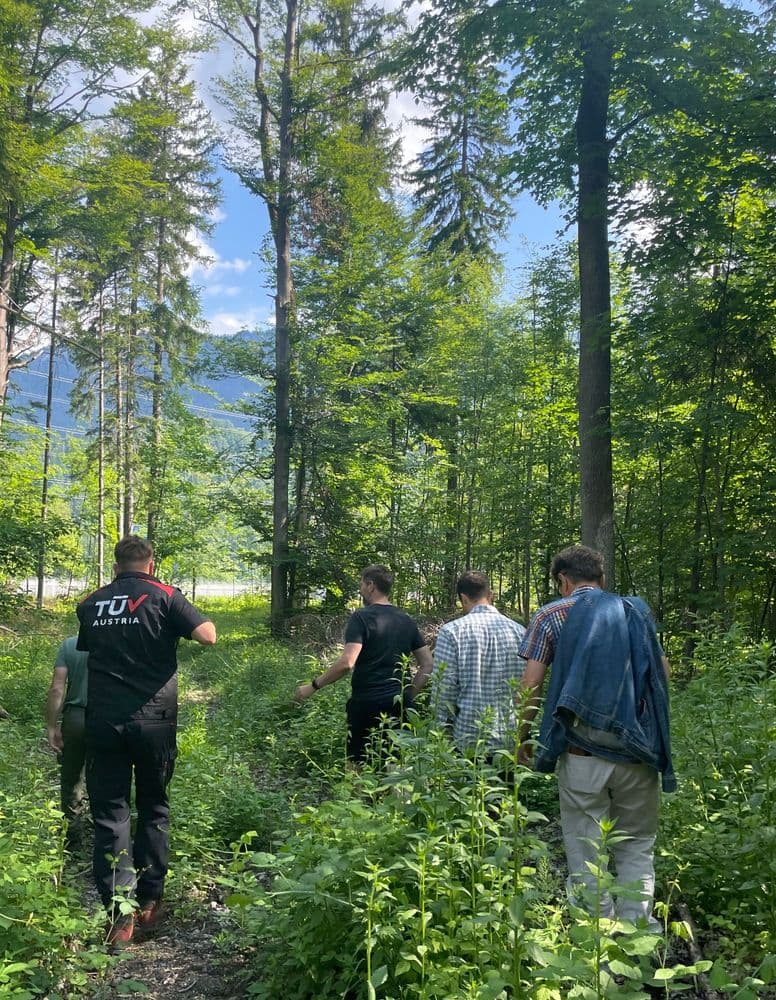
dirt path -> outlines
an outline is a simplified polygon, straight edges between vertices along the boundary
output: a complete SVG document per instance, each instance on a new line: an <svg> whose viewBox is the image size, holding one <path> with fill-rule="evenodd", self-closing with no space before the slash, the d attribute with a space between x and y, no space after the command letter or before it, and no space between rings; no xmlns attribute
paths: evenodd
<svg viewBox="0 0 776 1000"><path fill-rule="evenodd" d="M220 939L225 929L224 917L229 911L217 898L207 898L203 894L195 907L182 916L171 910L167 911L158 927L146 935L139 934L116 958L115 964L104 973L88 994L95 1000L109 1000L124 996L140 996L160 1000L179 996L194 1000L242 1000L251 976L246 967L247 957L231 942L225 946ZM99 907L99 899L92 881L89 844L85 844L72 859L72 878L78 883L85 906L92 911Z"/></svg>
<svg viewBox="0 0 776 1000"><path fill-rule="evenodd" d="M201 919L184 922L177 921L170 917L161 925L153 936L135 941L124 950L108 978L93 995L98 1000L130 995L141 996L156 1000L180 996L196 1000L234 1000L245 996L245 982L240 983L242 969L231 966L231 956L215 941L223 927L218 915L219 907L215 902L212 906L204 905Z"/></svg>
<svg viewBox="0 0 776 1000"><path fill-rule="evenodd" d="M179 996L191 1000L243 1000L250 978L246 955L231 941L225 945L219 938L226 929L224 917L229 913L214 890L209 893L193 886L191 894L196 900L188 899L183 915L176 911L172 899L159 925L148 935L138 934L117 956L116 964L103 974L89 995L94 1000L107 1000L127 996L147 997L151 1000L166 1000ZM89 836L72 859L72 873L80 888L81 897L89 910L97 910L100 904L91 873L91 840ZM186 702L213 705L210 691L192 687L187 694Z"/></svg>
<svg viewBox="0 0 776 1000"><path fill-rule="evenodd" d="M159 1000L180 996L192 1000L243 1000L250 978L246 955L231 942L225 946L220 939L227 927L224 919L229 910L218 900L200 893L198 900L188 900L183 915L172 908L166 911L159 925L150 934L139 933L116 957L116 961L90 990L89 995L94 1000L113 1000L117 997L138 996ZM87 908L95 911L99 906L99 900L92 879L88 844L72 857L72 876L81 888L81 895Z"/></svg>

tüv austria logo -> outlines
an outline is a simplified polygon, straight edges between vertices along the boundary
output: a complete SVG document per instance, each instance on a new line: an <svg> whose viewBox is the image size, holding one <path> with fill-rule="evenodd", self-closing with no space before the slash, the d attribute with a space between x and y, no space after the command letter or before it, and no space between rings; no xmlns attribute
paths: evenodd
<svg viewBox="0 0 776 1000"><path fill-rule="evenodd" d="M109 600L102 600L94 602L97 616L93 622L93 627L116 625L124 625L139 624L139 619L135 614L136 610L147 598L149 594L143 594L133 600L127 595L115 595Z"/></svg>

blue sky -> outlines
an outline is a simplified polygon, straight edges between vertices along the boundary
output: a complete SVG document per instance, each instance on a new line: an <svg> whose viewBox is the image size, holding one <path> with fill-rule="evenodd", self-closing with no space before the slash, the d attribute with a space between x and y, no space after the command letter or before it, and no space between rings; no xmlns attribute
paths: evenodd
<svg viewBox="0 0 776 1000"><path fill-rule="evenodd" d="M224 335L265 323L273 317L273 303L267 288L274 280L257 254L267 231L267 215L263 203L244 189L235 176L221 168L223 198L213 234L202 241L213 260L212 265L194 267L193 278L202 291L202 310L210 331L217 335ZM556 206L545 211L526 195L515 200L516 215L502 248L506 262L505 293L508 297L520 287L521 270L537 249L556 242L563 223ZM233 45L222 44L200 54L192 69L201 99L218 125L228 134L225 111L217 96L216 78L242 63ZM387 111L387 120L401 138L404 163L409 164L421 151L427 135L411 121L423 114L424 109L407 90L392 94ZM201 27L190 8L184 8L178 17L181 31L196 33ZM413 23L425 0L416 0L414 8L407 13ZM396 10L401 4L401 0L381 0L386 10Z"/></svg>
<svg viewBox="0 0 776 1000"><path fill-rule="evenodd" d="M267 214L263 203L244 188L233 174L220 169L223 199L217 214L213 234L203 240L203 250L212 258L210 263L193 267L193 279L201 291L203 313L212 334L224 335L267 323L273 316L273 304L268 287L274 280L257 254L267 230ZM556 206L545 210L526 194L515 200L515 217L501 248L506 262L505 294L510 295L520 287L523 270L532 256L543 247L556 242L564 223Z"/></svg>

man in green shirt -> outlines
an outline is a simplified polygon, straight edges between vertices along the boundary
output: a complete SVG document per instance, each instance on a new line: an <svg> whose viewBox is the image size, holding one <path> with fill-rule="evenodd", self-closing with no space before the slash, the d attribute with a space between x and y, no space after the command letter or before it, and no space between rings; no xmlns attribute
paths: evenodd
<svg viewBox="0 0 776 1000"><path fill-rule="evenodd" d="M47 726L49 746L59 754L60 766L61 808L67 822L67 839L69 846L74 846L80 835L83 810L85 745L84 732L84 722L87 699L87 665L89 653L76 650L77 636L71 636L62 642L56 656L53 675L47 698Z"/></svg>

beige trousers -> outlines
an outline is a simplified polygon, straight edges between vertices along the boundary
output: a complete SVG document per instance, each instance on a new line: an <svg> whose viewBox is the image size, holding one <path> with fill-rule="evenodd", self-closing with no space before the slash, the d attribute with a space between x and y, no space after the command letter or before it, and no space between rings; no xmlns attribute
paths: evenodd
<svg viewBox="0 0 776 1000"><path fill-rule="evenodd" d="M612 819L615 823L615 833L628 835L626 840L610 845L610 853L614 861L617 885L628 891L616 894L615 902L607 892L601 898L601 915L634 921L644 919L653 930L660 930L660 925L652 916L654 889L654 847L658 816L659 776L657 771L645 764L617 763L593 756L581 756L565 753L559 758L557 769L562 830L569 871L567 886L570 898L590 908L590 892L595 893L596 879L587 866L598 862L601 820ZM587 901L579 899L573 888L582 885L587 889Z"/></svg>

